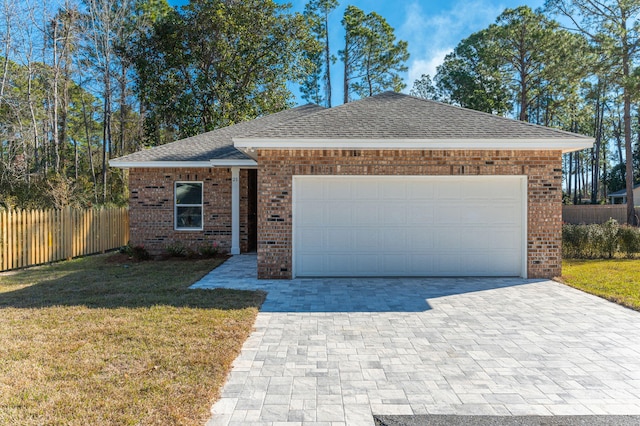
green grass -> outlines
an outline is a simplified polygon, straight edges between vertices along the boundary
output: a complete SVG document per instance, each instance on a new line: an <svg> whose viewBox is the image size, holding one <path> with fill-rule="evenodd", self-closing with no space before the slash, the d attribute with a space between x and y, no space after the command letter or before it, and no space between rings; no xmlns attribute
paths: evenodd
<svg viewBox="0 0 640 426"><path fill-rule="evenodd" d="M210 405L218 396L227 374L243 343L250 333L259 308L264 299L264 293L223 290L187 290L188 286L219 264L220 260L174 260L154 262L126 263L113 262L119 255L101 255L30 269L0 274L0 425L171 424L203 424L209 416Z"/></svg>
<svg viewBox="0 0 640 426"><path fill-rule="evenodd" d="M640 310L640 260L628 259L608 259L604 260L563 260L563 270L562 281L568 285L636 310Z"/></svg>

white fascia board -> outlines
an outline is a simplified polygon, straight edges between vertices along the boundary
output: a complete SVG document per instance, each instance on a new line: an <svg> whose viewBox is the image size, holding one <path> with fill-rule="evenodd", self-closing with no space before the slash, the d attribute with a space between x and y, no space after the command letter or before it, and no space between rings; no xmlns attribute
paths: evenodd
<svg viewBox="0 0 640 426"><path fill-rule="evenodd" d="M243 151L259 149L390 149L417 149L440 150L560 150L564 153L576 151L593 147L594 138L522 139L287 139L233 138L234 146Z"/></svg>
<svg viewBox="0 0 640 426"><path fill-rule="evenodd" d="M222 167L256 167L257 163L253 160L249 159L239 159L237 160L220 160L198 161L128 161L110 160L109 163L110 167L125 169L136 168L199 168Z"/></svg>
<svg viewBox="0 0 640 426"><path fill-rule="evenodd" d="M215 167L257 167L256 161L251 159L233 159L227 160L221 159L219 160L210 160L210 164Z"/></svg>

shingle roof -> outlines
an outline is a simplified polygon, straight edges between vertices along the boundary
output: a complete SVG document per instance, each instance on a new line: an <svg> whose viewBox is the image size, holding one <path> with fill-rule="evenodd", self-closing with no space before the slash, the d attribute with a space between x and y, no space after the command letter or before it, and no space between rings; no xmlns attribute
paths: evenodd
<svg viewBox="0 0 640 426"><path fill-rule="evenodd" d="M625 188L612 193L608 194L608 197L612 197L626 196L626 186ZM633 188L634 190L640 187L640 184L637 184L633 186Z"/></svg>
<svg viewBox="0 0 640 426"><path fill-rule="evenodd" d="M472 110L392 92L387 92L328 109L311 104L287 110L142 151L111 160L110 164L117 167L134 167L146 163L146 167L155 167L155 163L181 163L187 166L194 162L207 163L212 160L225 161L250 161L255 152L253 148L264 147L302 148L307 147L355 147L385 149L394 147L432 149L560 149L566 152L585 148L591 146L593 138Z"/></svg>
<svg viewBox="0 0 640 426"><path fill-rule="evenodd" d="M248 133L267 129L272 126L278 125L305 115L325 109L317 105L310 104L283 111L201 134L166 144L143 150L111 160L110 163L115 166L124 163L169 162L205 162L211 160L234 160L251 159L249 157L235 148L232 141L233 137Z"/></svg>
<svg viewBox="0 0 640 426"><path fill-rule="evenodd" d="M332 108L317 111L269 128L265 128L241 135L237 139L357 139L542 139L571 139L582 138L589 141L588 137L498 116L393 92L386 92L381 94Z"/></svg>

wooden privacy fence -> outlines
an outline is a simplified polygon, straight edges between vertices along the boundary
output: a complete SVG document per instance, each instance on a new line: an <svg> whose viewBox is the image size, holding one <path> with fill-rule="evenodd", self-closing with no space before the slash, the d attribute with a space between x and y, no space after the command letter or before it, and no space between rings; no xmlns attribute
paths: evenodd
<svg viewBox="0 0 640 426"><path fill-rule="evenodd" d="M59 210L0 210L0 271L41 264L110 250L127 244L129 240L128 208L75 209L66 208Z"/></svg>
<svg viewBox="0 0 640 426"><path fill-rule="evenodd" d="M573 224L582 224L603 223L611 218L615 219L619 224L627 224L626 204L618 204L616 205L563 205L562 210L562 214L563 222ZM636 215L640 215L640 207L635 207Z"/></svg>

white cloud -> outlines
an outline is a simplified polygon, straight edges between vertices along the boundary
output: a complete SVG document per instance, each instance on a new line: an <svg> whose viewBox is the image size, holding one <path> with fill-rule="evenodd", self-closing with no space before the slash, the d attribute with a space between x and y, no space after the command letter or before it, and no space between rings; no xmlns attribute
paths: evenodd
<svg viewBox="0 0 640 426"><path fill-rule="evenodd" d="M414 81L420 78L424 73L430 75L432 80L436 73L437 66L442 63L446 55L454 49L450 48L436 51L431 54L430 57L423 59L416 59L412 60L408 67L408 89L412 87Z"/></svg>
<svg viewBox="0 0 640 426"><path fill-rule="evenodd" d="M397 34L400 39L408 41L411 58L407 78L407 89L411 88L414 81L424 74L430 74L433 78L437 66L441 64L445 56L463 39L475 32L487 27L504 10L504 6L496 4L490 0L459 0L454 2L446 9L441 9L434 13L425 11L419 1L414 1L405 7L405 20L399 28ZM428 7L429 3L421 2Z"/></svg>

